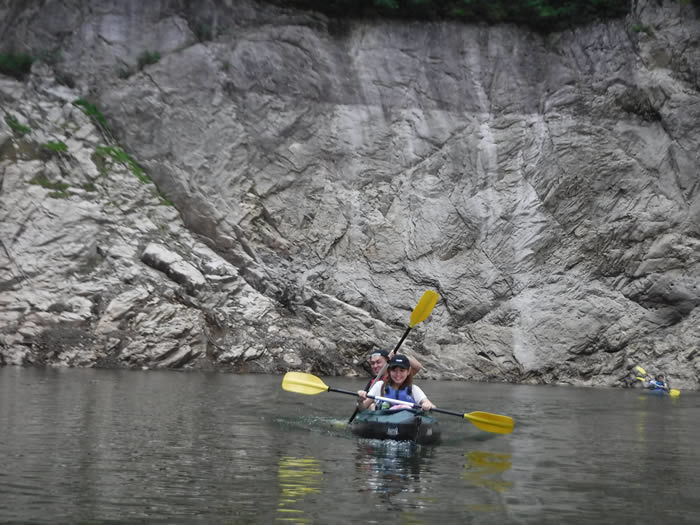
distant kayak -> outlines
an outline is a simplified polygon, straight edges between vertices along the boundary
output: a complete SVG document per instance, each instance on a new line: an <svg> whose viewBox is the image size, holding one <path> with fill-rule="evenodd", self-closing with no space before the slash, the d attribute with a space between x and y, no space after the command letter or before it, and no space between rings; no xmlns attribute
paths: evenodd
<svg viewBox="0 0 700 525"><path fill-rule="evenodd" d="M656 388L653 389L644 389L642 392L645 394L664 397L677 397L681 394L677 389L670 389L670 392L664 389Z"/></svg>
<svg viewBox="0 0 700 525"><path fill-rule="evenodd" d="M653 395L666 396L670 395L671 394L667 391L663 389L644 389L645 393Z"/></svg>
<svg viewBox="0 0 700 525"><path fill-rule="evenodd" d="M421 410L413 408L406 409L369 410L361 411L350 425L351 430L354 434L364 438L384 440L388 439L400 441L412 441L419 444L436 444L440 442L441 434L438 422L434 417Z"/></svg>

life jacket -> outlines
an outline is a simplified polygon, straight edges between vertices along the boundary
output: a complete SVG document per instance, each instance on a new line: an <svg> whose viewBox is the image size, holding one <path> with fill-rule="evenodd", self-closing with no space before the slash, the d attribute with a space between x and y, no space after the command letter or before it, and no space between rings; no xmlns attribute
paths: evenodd
<svg viewBox="0 0 700 525"><path fill-rule="evenodd" d="M376 378L373 378L369 380L364 389L364 390L368 392L373 384L376 382ZM382 380L381 377L380 380Z"/></svg>
<svg viewBox="0 0 700 525"><path fill-rule="evenodd" d="M382 397L388 397L403 401L406 401L415 404L415 400L412 395L412 384L405 388L398 390L385 383L382 387ZM381 408L390 408L391 404L383 401Z"/></svg>

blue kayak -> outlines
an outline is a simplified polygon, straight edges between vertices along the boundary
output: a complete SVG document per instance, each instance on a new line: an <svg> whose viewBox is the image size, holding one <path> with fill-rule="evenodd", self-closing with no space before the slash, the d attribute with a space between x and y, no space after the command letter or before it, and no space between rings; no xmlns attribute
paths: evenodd
<svg viewBox="0 0 700 525"><path fill-rule="evenodd" d="M664 396L669 395L669 392L663 389L657 388L653 388L655 389L645 389L644 392L650 394L655 395L659 395Z"/></svg>
<svg viewBox="0 0 700 525"><path fill-rule="evenodd" d="M420 409L410 408L405 409L367 410L360 412L349 426L354 434L364 438L384 440L388 439L400 441L412 441L419 444L436 444L440 442L441 434L438 422L435 418Z"/></svg>
<svg viewBox="0 0 700 525"><path fill-rule="evenodd" d="M657 396L666 397L676 397L680 393L676 390L672 389L669 391L659 388L652 389L645 389L642 391L646 394ZM673 394L675 391L675 396Z"/></svg>

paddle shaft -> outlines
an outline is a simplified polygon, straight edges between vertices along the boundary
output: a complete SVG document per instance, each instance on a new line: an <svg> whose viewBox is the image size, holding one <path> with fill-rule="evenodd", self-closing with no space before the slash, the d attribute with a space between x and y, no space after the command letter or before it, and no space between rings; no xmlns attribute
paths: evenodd
<svg viewBox="0 0 700 525"><path fill-rule="evenodd" d="M376 401L384 401L394 405L398 404L408 407L422 410L422 407L418 404L414 404L409 402L381 396L377 396L367 395L367 397ZM458 412L437 408L433 408L429 411L446 414L469 419L470 414L466 414L462 412ZM357 395L357 393L328 387L329 391L337 392L352 395Z"/></svg>
<svg viewBox="0 0 700 525"><path fill-rule="evenodd" d="M367 398L372 399L376 401L382 401L387 402L391 404L396 404L405 405L405 406L422 410L421 405L412 403L405 401L381 396L377 396L367 395ZM328 387L328 391L346 394L350 395L357 396L357 393L345 390ZM459 414L452 412L442 410L442 412L458 415L462 418L463 414ZM434 410L439 411L441 410L435 409L431 409Z"/></svg>
<svg viewBox="0 0 700 525"><path fill-rule="evenodd" d="M459 417L464 418L465 414L460 412L456 412L443 409L435 408L432 409L432 411L438 412L450 415L458 416Z"/></svg>
<svg viewBox="0 0 700 525"><path fill-rule="evenodd" d="M368 395L367 397L375 400L384 401L392 404L396 404L405 405L412 408L423 409L420 405L400 400L398 400L381 396L372 396ZM444 409L436 408L432 408L430 411L442 413L459 417L464 418L466 414L462 412L457 412Z"/></svg>

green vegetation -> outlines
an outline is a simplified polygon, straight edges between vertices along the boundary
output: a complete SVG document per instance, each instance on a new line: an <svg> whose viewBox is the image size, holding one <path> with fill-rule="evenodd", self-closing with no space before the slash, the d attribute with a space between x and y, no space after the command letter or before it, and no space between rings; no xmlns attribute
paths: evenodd
<svg viewBox="0 0 700 525"><path fill-rule="evenodd" d="M34 58L26 53L0 53L0 73L21 80L30 72L32 63L34 62Z"/></svg>
<svg viewBox="0 0 700 525"><path fill-rule="evenodd" d="M90 182L82 184L82 189L88 192L92 192L96 191L96 187L94 183Z"/></svg>
<svg viewBox="0 0 700 525"><path fill-rule="evenodd" d="M643 32L650 36L653 36L653 32L652 28L648 25L644 24L634 24L631 26L631 30L636 33Z"/></svg>
<svg viewBox="0 0 700 525"><path fill-rule="evenodd" d="M156 191L156 196L159 200L159 204L161 205L168 206L174 206L174 203L169 199L159 190Z"/></svg>
<svg viewBox="0 0 700 525"><path fill-rule="evenodd" d="M147 183L152 182L150 178L131 156L127 154L124 150L117 146L101 146L96 149L95 154L97 157L102 159L109 158L124 165L143 183Z"/></svg>
<svg viewBox="0 0 700 525"><path fill-rule="evenodd" d="M52 49L40 51L37 56L37 60L45 63L51 65L55 65L63 60L60 48L57 47Z"/></svg>
<svg viewBox="0 0 700 525"><path fill-rule="evenodd" d="M53 153L67 153L68 149L67 145L61 141L51 141L41 145L41 147Z"/></svg>
<svg viewBox="0 0 700 525"><path fill-rule="evenodd" d="M17 136L22 136L31 132L31 128L23 125L14 117L9 115L5 115L5 121Z"/></svg>
<svg viewBox="0 0 700 525"><path fill-rule="evenodd" d="M104 117L94 104L91 103L84 99L81 98L74 101L73 105L82 109L82 110L86 115L94 120L106 133L111 133Z"/></svg>
<svg viewBox="0 0 700 525"><path fill-rule="evenodd" d="M454 20L472 23L485 22L490 24L503 23L511 23L526 26L541 32L557 31L598 20L620 17L629 14L630 0L266 0L275 4L316 10L337 18L368 17L372 18L391 17L419 20ZM697 4L700 0L692 0Z"/></svg>
<svg viewBox="0 0 700 525"><path fill-rule="evenodd" d="M52 198L68 198L71 194L67 191L69 184L61 182L52 182L43 174L38 174L28 182L42 187L51 190L53 190L47 195Z"/></svg>
<svg viewBox="0 0 700 525"><path fill-rule="evenodd" d="M201 42L209 41L213 39L213 31L210 25L203 23L198 23L195 28L194 32L197 39Z"/></svg>
<svg viewBox="0 0 700 525"><path fill-rule="evenodd" d="M155 64L160 60L161 56L158 51L150 52L152 51L145 51L139 55L138 60L138 69L142 70L145 66Z"/></svg>

